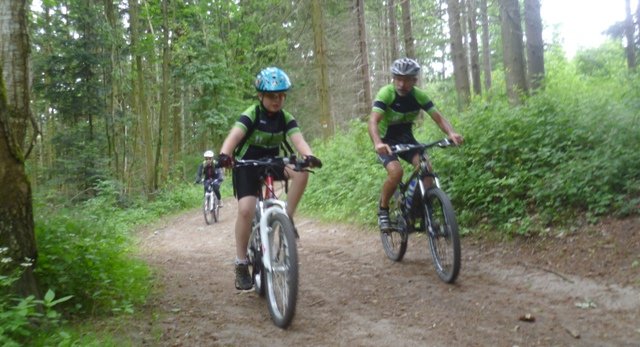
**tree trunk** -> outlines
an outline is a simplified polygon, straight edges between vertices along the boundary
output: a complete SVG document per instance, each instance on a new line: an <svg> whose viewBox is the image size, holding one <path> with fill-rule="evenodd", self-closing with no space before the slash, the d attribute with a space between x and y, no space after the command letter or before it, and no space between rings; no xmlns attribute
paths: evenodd
<svg viewBox="0 0 640 347"><path fill-rule="evenodd" d="M156 189L168 178L168 154L169 108L169 98L170 70L170 52L168 12L168 0L162 0L163 31L162 56L162 75L160 109L160 114L157 144L155 158L155 175Z"/></svg>
<svg viewBox="0 0 640 347"><path fill-rule="evenodd" d="M372 104L372 98L371 85L369 73L369 66L367 42L364 6L364 0L356 0L356 9L358 21L358 32L359 50L360 60L359 65L360 77L362 78L364 99L363 102L363 109L360 110L361 118L366 119Z"/></svg>
<svg viewBox="0 0 640 347"><path fill-rule="evenodd" d="M507 93L511 104L521 104L521 95L526 95L527 91L522 31L521 18L518 0L500 0L500 9L503 55L505 72Z"/></svg>
<svg viewBox="0 0 640 347"><path fill-rule="evenodd" d="M542 35L542 22L540 12L540 0L525 0L525 15L526 35L527 61L530 85L531 89L535 90L540 87L545 74L544 61L544 47Z"/></svg>
<svg viewBox="0 0 640 347"><path fill-rule="evenodd" d="M320 108L320 122L322 129L322 134L324 139L329 138L334 132L333 122L331 112L330 103L327 56L324 32L322 10L319 0L312 0L312 22L314 35L315 59L317 78L317 85Z"/></svg>
<svg viewBox="0 0 640 347"><path fill-rule="evenodd" d="M463 43L459 0L447 0L447 10L449 18L449 22L451 49L455 82L458 98L458 108L461 109L465 108L468 104L470 100L470 87L468 69L466 54Z"/></svg>
<svg viewBox="0 0 640 347"><path fill-rule="evenodd" d="M25 171L25 157L24 148L27 131L31 120L30 105L29 53L30 47L27 27L26 0L0 0L0 82L0 183L0 195L5 203L0 204L0 258L11 260L0 264L0 274L6 276L17 270L22 271L18 281L14 283L13 292L21 296L33 295L40 298L37 284L33 274L37 258L37 252L34 228L31 187Z"/></svg>
<svg viewBox="0 0 640 347"><path fill-rule="evenodd" d="M470 57L471 77L474 94L479 95L482 93L481 86L481 77L479 59L479 52L477 34L477 9L475 0L467 0L468 16L467 14L470 40Z"/></svg>
<svg viewBox="0 0 640 347"><path fill-rule="evenodd" d="M390 51L390 61L392 62L398 59L399 54L398 53L398 35L397 28L396 9L395 0L389 0L388 7L388 11L389 21L388 19L389 27L389 38L391 50Z"/></svg>
<svg viewBox="0 0 640 347"><path fill-rule="evenodd" d="M133 76L134 74L133 86L134 110L138 117L138 121L140 125L137 130L140 141L137 142L139 150L135 155L141 155L144 159L143 163L144 177L144 187L146 193L151 193L156 185L155 178L155 174L151 128L152 127L151 116L148 109L147 100L145 89L143 59L138 47L138 36L140 32L139 23L138 0L129 0L130 14L131 38L132 51L135 52L133 64Z"/></svg>
<svg viewBox="0 0 640 347"><path fill-rule="evenodd" d="M412 58L416 59L414 40L412 31L411 10L411 5L410 0L401 0L402 15L403 29L404 38L405 52L406 56Z"/></svg>
<svg viewBox="0 0 640 347"><path fill-rule="evenodd" d="M492 83L492 73L491 52L490 43L489 22L487 0L481 0L482 34L482 48L483 62L484 82L485 90L490 90Z"/></svg>
<svg viewBox="0 0 640 347"><path fill-rule="evenodd" d="M626 53L627 63L629 70L635 70L636 66L636 48L634 36L635 29L632 15L631 11L630 0L625 0L626 21L625 22L625 32L627 44L626 45ZM640 17L636 19L640 22ZM640 10L640 2L638 7Z"/></svg>

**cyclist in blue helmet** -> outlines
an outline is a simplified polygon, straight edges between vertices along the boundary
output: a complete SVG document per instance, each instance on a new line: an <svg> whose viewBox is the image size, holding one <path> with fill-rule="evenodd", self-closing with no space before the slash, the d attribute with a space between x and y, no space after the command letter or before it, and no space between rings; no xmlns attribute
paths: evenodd
<svg viewBox="0 0 640 347"><path fill-rule="evenodd" d="M298 154L309 161L312 166L320 167L323 163L313 156L311 148L305 140L299 127L293 116L283 108L287 92L291 87L290 79L285 72L276 67L267 67L256 76L254 84L257 94L258 102L248 107L240 116L230 131L222 145L218 159L221 166L232 167L234 157L241 159L257 159L279 156L281 144L291 142ZM251 224L255 211L255 206L260 184L257 168L244 166L233 169L233 185L238 204L238 213L235 226L236 250L235 270L236 276L235 285L238 290L250 290L253 285L251 276L248 269L247 246L249 240ZM306 186L308 178L308 172L296 172L289 167L275 175L280 179L288 179L290 183L287 195L287 214L292 218Z"/></svg>

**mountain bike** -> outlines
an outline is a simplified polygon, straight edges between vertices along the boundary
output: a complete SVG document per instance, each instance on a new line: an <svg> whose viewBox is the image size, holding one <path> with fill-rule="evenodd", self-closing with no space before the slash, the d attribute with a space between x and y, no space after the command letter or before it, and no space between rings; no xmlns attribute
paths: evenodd
<svg viewBox="0 0 640 347"><path fill-rule="evenodd" d="M429 246L436 271L440 279L447 283L454 283L459 273L461 262L461 252L459 232L455 212L448 196L441 188L438 176L429 168L426 150L435 147L445 148L454 144L448 138L426 144L399 144L391 147L393 153L400 153L415 149L421 150L419 165L415 168L405 181L399 184L390 201L389 206L390 229L381 231L382 244L387 257L394 261L401 261L406 253L409 234L415 232L425 232L429 241ZM424 185L425 178L432 180L433 184L429 188Z"/></svg>
<svg viewBox="0 0 640 347"><path fill-rule="evenodd" d="M306 160L297 159L293 156L268 158L257 160L236 160L235 166L257 166L260 170L260 192L256 205L256 212L252 224L247 253L255 291L262 297L266 295L267 303L271 318L275 325L283 329L287 328L291 323L295 313L298 291L298 258L296 241L297 232L286 211L286 203L277 197L274 185L276 173L291 163L296 171L308 171L309 164Z"/></svg>
<svg viewBox="0 0 640 347"><path fill-rule="evenodd" d="M206 224L209 225L213 223L218 222L219 218L220 203L216 195L213 190L214 185L218 184L217 180L210 179L205 181L205 192L203 204L203 212Z"/></svg>

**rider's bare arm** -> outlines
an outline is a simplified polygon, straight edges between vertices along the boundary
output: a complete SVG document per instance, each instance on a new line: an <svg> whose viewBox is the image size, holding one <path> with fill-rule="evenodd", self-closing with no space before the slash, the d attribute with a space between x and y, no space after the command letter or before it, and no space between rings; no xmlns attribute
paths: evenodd
<svg viewBox="0 0 640 347"><path fill-rule="evenodd" d="M389 146L383 143L380 137L378 130L378 125L382 119L383 115L375 111L371 113L368 123L368 130L369 134L374 146L375 151L380 154L390 154L391 150Z"/></svg>
<svg viewBox="0 0 640 347"><path fill-rule="evenodd" d="M313 155L312 151L310 147L300 132L299 132L292 134L290 137L292 143L300 155L304 156L304 157Z"/></svg>
<svg viewBox="0 0 640 347"><path fill-rule="evenodd" d="M221 154L225 154L231 156L234 150L243 138L245 134L244 130L238 127L233 127L224 141L220 151Z"/></svg>
<svg viewBox="0 0 640 347"><path fill-rule="evenodd" d="M463 137L454 130L451 124L437 109L434 108L428 112L433 120L439 127L456 145L460 145L464 141Z"/></svg>

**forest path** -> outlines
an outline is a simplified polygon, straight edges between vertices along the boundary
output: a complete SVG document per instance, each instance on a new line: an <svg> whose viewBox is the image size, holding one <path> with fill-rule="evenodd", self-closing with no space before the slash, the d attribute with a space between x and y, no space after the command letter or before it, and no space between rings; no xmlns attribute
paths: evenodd
<svg viewBox="0 0 640 347"><path fill-rule="evenodd" d="M235 256L234 245L235 200L226 199L219 223L206 226L201 211L193 211L163 220L155 226L139 232L141 257L153 267L160 285L149 304L147 321L137 322L132 328L140 345L151 346L515 346L640 346L640 218L614 221L566 236L532 241L498 243L467 237L462 242L463 260L461 273L455 285L448 285L439 280L433 268L426 238L421 235L410 235L407 254L402 262L395 263L386 258L377 232L348 225L322 223L306 218L295 218L299 230L300 286L296 315L290 328L282 331L271 322L265 300L252 291L240 292L234 288L233 260Z"/></svg>

